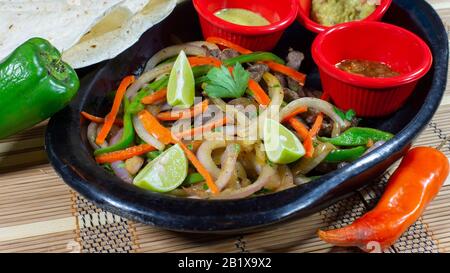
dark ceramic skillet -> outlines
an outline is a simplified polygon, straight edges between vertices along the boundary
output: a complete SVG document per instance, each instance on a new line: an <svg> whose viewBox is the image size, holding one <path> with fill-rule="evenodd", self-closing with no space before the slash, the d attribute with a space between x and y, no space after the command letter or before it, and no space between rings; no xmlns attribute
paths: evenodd
<svg viewBox="0 0 450 273"><path fill-rule="evenodd" d="M99 66L82 80L82 87L76 99L66 108L51 119L46 134L46 147L50 161L67 184L100 207L127 218L166 229L187 232L233 232L254 229L278 222L294 216L300 217L316 212L345 197L353 191L368 184L394 162L398 160L431 119L441 100L446 84L448 57L448 39L444 26L435 12L425 1L397 0L391 8L383 20L412 30L428 42L434 56L433 69L421 81L414 94L404 107L391 116L381 119L363 120L364 125L371 126L396 133L396 137L374 152L339 170L328 174L309 184L274 194L234 201L211 201L177 198L142 190L121 181L98 166L95 162L86 138L86 124L80 124L80 111L84 110L101 116L106 113L110 100L104 95L116 87L121 78L130 73L139 73L143 65L157 50L177 42L198 40L202 39L195 11L190 3L181 4L168 18L145 33L138 43L118 57ZM289 47L301 50L308 54L314 35L296 23L287 30L275 51L281 56L285 56ZM307 85L320 88L317 70L309 57L301 68L309 74Z"/></svg>

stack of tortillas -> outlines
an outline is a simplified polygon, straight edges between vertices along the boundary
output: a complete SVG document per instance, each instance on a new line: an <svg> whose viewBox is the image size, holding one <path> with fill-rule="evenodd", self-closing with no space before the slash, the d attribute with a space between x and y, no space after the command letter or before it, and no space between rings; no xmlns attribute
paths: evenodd
<svg viewBox="0 0 450 273"><path fill-rule="evenodd" d="M144 32L168 16L180 0L44 0L1 0L0 5L0 60L6 57L18 46L31 37L41 37L48 40L63 53L63 59L75 68L81 68L115 57L135 43Z"/></svg>

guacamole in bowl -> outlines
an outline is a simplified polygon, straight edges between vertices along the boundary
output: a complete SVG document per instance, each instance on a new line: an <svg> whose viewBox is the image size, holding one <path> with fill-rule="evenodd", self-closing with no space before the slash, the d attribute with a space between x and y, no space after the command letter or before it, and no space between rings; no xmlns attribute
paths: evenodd
<svg viewBox="0 0 450 273"><path fill-rule="evenodd" d="M364 19L373 13L377 7L376 4L377 1L372 0L312 0L311 19L320 24L326 26L333 26L337 24Z"/></svg>

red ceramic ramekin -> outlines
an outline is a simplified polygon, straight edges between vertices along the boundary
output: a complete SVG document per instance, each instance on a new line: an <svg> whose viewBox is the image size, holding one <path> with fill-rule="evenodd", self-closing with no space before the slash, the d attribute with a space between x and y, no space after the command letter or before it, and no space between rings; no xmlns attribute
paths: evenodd
<svg viewBox="0 0 450 273"><path fill-rule="evenodd" d="M298 0L260 0L256 1L252 0L193 0L194 6L198 13L203 34L205 38L213 36L220 37L254 51L268 51L274 48L281 37L285 29L294 22L298 11ZM225 8L237 8L246 9L258 13L271 22L269 26L244 26L231 23L223 20L214 15L214 13Z"/></svg>
<svg viewBox="0 0 450 273"><path fill-rule="evenodd" d="M297 18L298 21L309 30L318 33L323 32L331 27L324 26L317 23L310 19L311 5L312 0L299 0L299 10ZM389 8L393 0L380 0L380 4L373 13L362 21L380 21L383 16Z"/></svg>
<svg viewBox="0 0 450 273"><path fill-rule="evenodd" d="M312 45L312 57L318 66L324 91L328 93L336 105L345 110L354 109L359 117L377 117L387 115L400 108L413 91L419 79L425 75L431 67L433 59L430 49L423 40L409 31L394 25L377 22L367 22L359 21L339 25L318 35ZM402 75L389 78L371 78L348 73L337 68L336 64L342 61L354 59L376 61L385 63Z"/></svg>

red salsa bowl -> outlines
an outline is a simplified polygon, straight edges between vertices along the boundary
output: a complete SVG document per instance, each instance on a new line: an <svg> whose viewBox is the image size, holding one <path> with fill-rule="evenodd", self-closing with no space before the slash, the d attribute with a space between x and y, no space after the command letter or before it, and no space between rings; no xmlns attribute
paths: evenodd
<svg viewBox="0 0 450 273"><path fill-rule="evenodd" d="M413 33L400 27L380 22L367 22L359 21L339 25L318 35L312 45L312 56L319 69L323 90L328 93L336 105L345 110L354 109L359 117L376 117L388 115L400 108L413 91L417 83L430 69L433 61L431 51L425 42ZM387 78L372 78L349 73L338 69L335 65L345 60L363 60L380 62L388 65L395 71L400 72L399 76Z"/></svg>
<svg viewBox="0 0 450 273"><path fill-rule="evenodd" d="M281 37L285 29L291 25L295 21L298 11L298 0L257 0L259 1L249 0L193 0L194 6L199 16L200 23L205 39L213 36L223 38L244 47L254 51L269 51L273 49ZM269 21L271 25L263 26L245 26L231 23L220 18L215 15L216 12L226 8L237 8L249 10L258 13Z"/></svg>
<svg viewBox="0 0 450 273"><path fill-rule="evenodd" d="M299 10L298 14L297 19L304 27L313 32L318 33L322 32L331 28L332 27L324 26L316 22L311 19L311 4L312 0L299 0ZM360 21L380 21L386 12L389 8L393 0L380 0L380 3L374 12L370 16Z"/></svg>

